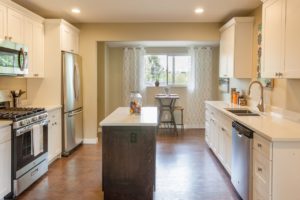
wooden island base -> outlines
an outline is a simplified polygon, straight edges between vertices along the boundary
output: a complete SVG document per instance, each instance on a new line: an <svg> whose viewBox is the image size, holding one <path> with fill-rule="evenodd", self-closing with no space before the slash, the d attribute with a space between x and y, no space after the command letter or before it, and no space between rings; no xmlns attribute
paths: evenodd
<svg viewBox="0 0 300 200"><path fill-rule="evenodd" d="M156 142L156 137L155 137L157 128L153 126L149 127L127 126L126 127L118 126L114 127L110 126L105 126L102 128L103 166L103 184L104 200L152 200L155 183L155 164Z"/></svg>

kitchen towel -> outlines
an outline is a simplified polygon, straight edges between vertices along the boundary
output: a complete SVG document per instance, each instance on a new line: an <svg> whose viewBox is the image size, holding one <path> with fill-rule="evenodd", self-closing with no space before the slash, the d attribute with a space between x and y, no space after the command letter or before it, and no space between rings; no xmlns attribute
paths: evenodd
<svg viewBox="0 0 300 200"><path fill-rule="evenodd" d="M42 152L43 152L43 133L42 126L40 125L34 125L33 128L33 148L34 156L36 156Z"/></svg>

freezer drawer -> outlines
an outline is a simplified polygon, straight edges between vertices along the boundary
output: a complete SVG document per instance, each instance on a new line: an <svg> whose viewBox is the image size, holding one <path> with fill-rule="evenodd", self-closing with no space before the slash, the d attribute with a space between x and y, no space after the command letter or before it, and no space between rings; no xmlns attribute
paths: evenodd
<svg viewBox="0 0 300 200"><path fill-rule="evenodd" d="M83 111L84 110L81 109L70 112L64 114L64 122L63 141L63 155L68 155L70 152L72 150L77 146L82 143L83 139Z"/></svg>

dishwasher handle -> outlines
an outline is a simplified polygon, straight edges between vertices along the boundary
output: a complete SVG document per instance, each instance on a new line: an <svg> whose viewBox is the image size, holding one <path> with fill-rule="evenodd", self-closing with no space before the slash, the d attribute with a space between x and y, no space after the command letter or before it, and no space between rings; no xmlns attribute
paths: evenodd
<svg viewBox="0 0 300 200"><path fill-rule="evenodd" d="M250 129L235 121L232 124L232 128L236 130L239 135L244 135L249 138L253 138L253 131Z"/></svg>

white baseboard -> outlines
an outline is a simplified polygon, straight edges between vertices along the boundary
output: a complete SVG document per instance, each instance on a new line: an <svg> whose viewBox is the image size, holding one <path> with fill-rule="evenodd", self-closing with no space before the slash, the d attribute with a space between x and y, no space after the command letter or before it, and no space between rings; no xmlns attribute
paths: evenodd
<svg viewBox="0 0 300 200"><path fill-rule="evenodd" d="M98 142L98 138L97 137L95 138L87 138L83 139L83 144L97 144Z"/></svg>
<svg viewBox="0 0 300 200"><path fill-rule="evenodd" d="M200 125L185 125L184 128L187 129L203 129L206 128ZM179 127L180 129L180 126Z"/></svg>

